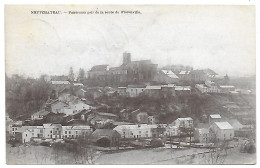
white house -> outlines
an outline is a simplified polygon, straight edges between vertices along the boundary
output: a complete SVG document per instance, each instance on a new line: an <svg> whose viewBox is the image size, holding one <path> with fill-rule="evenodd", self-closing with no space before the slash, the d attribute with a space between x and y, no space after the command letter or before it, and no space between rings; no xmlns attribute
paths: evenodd
<svg viewBox="0 0 260 168"><path fill-rule="evenodd" d="M167 137L176 136L178 135L178 127L177 127L173 125L167 125L165 128L165 133L163 134Z"/></svg>
<svg viewBox="0 0 260 168"><path fill-rule="evenodd" d="M117 131L121 136L121 138L151 138L152 136L152 128L157 128L157 125L137 124L139 125L120 125L114 128L113 130Z"/></svg>
<svg viewBox="0 0 260 168"><path fill-rule="evenodd" d="M51 81L51 84L54 85L70 85L70 82L68 81Z"/></svg>
<svg viewBox="0 0 260 168"><path fill-rule="evenodd" d="M190 117L186 117L188 118L177 118L172 124L177 127L180 128L180 127L187 128L193 128L193 119Z"/></svg>
<svg viewBox="0 0 260 168"><path fill-rule="evenodd" d="M218 141L232 140L234 136L234 128L227 122L214 122L210 127L210 129L211 137L216 139Z"/></svg>
<svg viewBox="0 0 260 168"><path fill-rule="evenodd" d="M138 97L140 94L141 93L145 90L146 87L142 85L128 85L127 89L126 90L127 94L131 97Z"/></svg>
<svg viewBox="0 0 260 168"><path fill-rule="evenodd" d="M118 86L117 91L120 96L127 96L127 91L126 93L127 87L119 87Z"/></svg>
<svg viewBox="0 0 260 168"><path fill-rule="evenodd" d="M31 141L32 135L31 131L27 129L26 130L22 130L18 131L15 135L15 139L23 143L27 143Z"/></svg>
<svg viewBox="0 0 260 168"><path fill-rule="evenodd" d="M179 94L179 93L183 94L181 93L191 94L191 86L174 86L175 92L175 93Z"/></svg>
<svg viewBox="0 0 260 168"><path fill-rule="evenodd" d="M62 128L61 124L43 124L43 137L47 139L51 138L49 139L51 139L55 138L60 139L62 138L61 133L62 135Z"/></svg>
<svg viewBox="0 0 260 168"><path fill-rule="evenodd" d="M62 138L65 139L69 138L74 139L87 135L90 135L92 131L91 127L89 126L81 125L83 126L62 126Z"/></svg>

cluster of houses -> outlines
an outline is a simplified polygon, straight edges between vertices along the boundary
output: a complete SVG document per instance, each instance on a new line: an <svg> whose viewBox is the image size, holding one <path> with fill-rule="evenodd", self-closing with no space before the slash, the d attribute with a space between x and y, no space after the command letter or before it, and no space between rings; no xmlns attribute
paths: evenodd
<svg viewBox="0 0 260 168"><path fill-rule="evenodd" d="M194 136L194 140L203 143L215 142L224 141L228 141L233 140L234 137L238 137L243 136L241 137L246 137L247 135L251 130L250 126L241 124L237 119L226 119L222 117L218 114L211 114L213 115L209 115L209 122L207 123L198 123L196 127L195 126Z"/></svg>
<svg viewBox="0 0 260 168"><path fill-rule="evenodd" d="M231 85L221 85L215 82L210 80L206 80L204 84L196 84L195 87L196 88L202 93L222 93L239 94L244 94L248 95L252 93L252 91L247 89L236 89L235 86Z"/></svg>
<svg viewBox="0 0 260 168"><path fill-rule="evenodd" d="M151 139L154 138L165 138L192 137L194 142L207 143L233 140L234 136L240 136L241 131L248 132L249 128L245 125L243 125L235 119L230 120L226 120L218 114L209 115L209 123L202 123L194 124L193 119L189 117L185 118L178 118L170 124L156 124L154 118L151 118L142 112L139 113L140 110L135 110L132 114L137 114L136 122L131 123L118 121L116 120L117 116L111 114L110 119L107 119L110 117L104 117L102 113L99 115L93 115L90 117L97 117L94 123L90 123L90 125L66 125L50 123L45 123L39 126L30 126L22 125L22 122L14 122L9 125L9 134L22 143L26 143L32 141L40 141L46 140L54 142L71 139L76 139L88 136L96 145L106 147L119 146L121 140ZM110 128L98 128L93 125L96 121L101 122L111 123L114 125Z"/></svg>
<svg viewBox="0 0 260 168"><path fill-rule="evenodd" d="M191 117L182 118L178 118L171 123L167 124L158 123L155 116L149 116L148 113L139 109L123 109L118 112L118 115L110 113L103 109L109 109L108 105L97 102L95 104L87 99L90 97L95 100L104 95L111 95L116 94L125 97L136 97L144 95L150 97L156 97L158 98L183 94L191 94L191 86L179 86L172 84L181 80L194 81L199 82L203 81L206 84L196 84L196 88L203 93L205 92L218 93L227 93L236 91L234 86L222 85L212 82L217 74L213 71L209 69L204 70L182 69L174 67L158 70L157 64L153 64L150 60L131 61L131 54L126 52L123 55L123 64L119 67L109 68L108 65L98 65L93 67L88 73L88 77L94 86L104 85L104 88L96 87L85 87L82 83L74 82L64 79L49 80L53 89L52 98L49 98L42 109L32 114L30 119L22 122L15 122L8 119L8 124L7 128L10 136L23 143L34 141L50 140L55 142L70 139L76 139L87 136L91 138L93 142L99 146L120 146L120 140L143 139L177 137L193 137L194 140L207 143L213 140L219 141L232 140L236 131L240 131L247 128L237 121L224 121L219 114L209 116L209 123L205 124L200 123L195 126ZM161 83L156 85L151 85L151 82ZM109 86L116 85L116 89Z"/></svg>
<svg viewBox="0 0 260 168"><path fill-rule="evenodd" d="M137 97L141 95L145 95L149 97L159 97L174 96L177 94L191 94L191 87L189 86L177 86L174 84L168 84L166 85L129 85L126 87L118 87L118 93L120 96L133 97Z"/></svg>
<svg viewBox="0 0 260 168"><path fill-rule="evenodd" d="M235 90L235 86L231 85L220 85L215 82L208 80L204 82L206 83L204 84L196 84L195 87L196 88L202 93L229 93L233 93Z"/></svg>

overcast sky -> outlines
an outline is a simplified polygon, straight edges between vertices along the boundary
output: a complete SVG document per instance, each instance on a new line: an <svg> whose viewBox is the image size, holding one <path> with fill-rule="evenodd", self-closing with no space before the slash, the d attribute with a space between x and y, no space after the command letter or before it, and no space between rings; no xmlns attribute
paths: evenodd
<svg viewBox="0 0 260 168"><path fill-rule="evenodd" d="M172 64L180 64L193 66L194 69L211 68L221 75L240 76L251 75L255 75L255 7L245 6L128 6L72 6L7 6L5 10L5 19L6 68L7 75L18 74L36 77L42 74L56 75L67 74L71 65L76 72L81 67L87 71L93 66L99 64L108 64L111 66L119 66L122 62L122 52L127 51L132 54L132 60L151 59L153 63L157 63L159 67ZM113 10L138 10L143 14L79 15L71 15L67 14L55 15L35 15L31 14L31 10L59 10L63 12L74 11L95 11L97 8L102 11Z"/></svg>

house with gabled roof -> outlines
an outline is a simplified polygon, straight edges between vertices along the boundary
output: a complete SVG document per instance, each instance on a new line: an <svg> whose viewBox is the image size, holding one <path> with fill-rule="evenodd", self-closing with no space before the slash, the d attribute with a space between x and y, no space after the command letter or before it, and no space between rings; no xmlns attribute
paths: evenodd
<svg viewBox="0 0 260 168"><path fill-rule="evenodd" d="M226 122L214 122L210 127L210 135L212 140L213 138L213 141L228 141L233 139L234 137L234 129L229 123L225 121Z"/></svg>
<svg viewBox="0 0 260 168"><path fill-rule="evenodd" d="M182 128L180 127L185 128L193 128L193 119L191 117L188 117L184 118L178 118L171 124L178 127L178 128Z"/></svg>

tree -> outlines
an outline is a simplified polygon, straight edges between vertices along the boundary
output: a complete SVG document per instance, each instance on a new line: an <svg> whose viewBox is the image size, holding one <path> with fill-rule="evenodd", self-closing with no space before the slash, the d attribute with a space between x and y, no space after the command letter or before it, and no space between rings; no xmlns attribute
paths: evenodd
<svg viewBox="0 0 260 168"><path fill-rule="evenodd" d="M18 75L14 75L11 77L6 77L6 110L9 115L12 119L21 119L19 120L25 119L31 116L31 113L38 111L46 101L51 93L51 87L49 83L45 80L43 75L39 79L25 78Z"/></svg>
<svg viewBox="0 0 260 168"><path fill-rule="evenodd" d="M80 68L79 70L79 74L77 80L78 81L82 83L86 78L86 76L85 72L83 68Z"/></svg>
<svg viewBox="0 0 260 168"><path fill-rule="evenodd" d="M71 66L70 68L68 77L71 82L73 82L75 78L74 74L73 69Z"/></svg>
<svg viewBox="0 0 260 168"><path fill-rule="evenodd" d="M215 148L215 147L211 149L210 149L208 153L204 153L204 154L202 158L207 164L224 164L225 160L227 156L227 154L222 150L224 149L219 148Z"/></svg>
<svg viewBox="0 0 260 168"><path fill-rule="evenodd" d="M74 160L76 164L95 164L95 162L100 155L100 153L99 153L95 150L91 144L90 136L84 133L82 133L82 135L77 139L76 143L73 144L72 152Z"/></svg>

